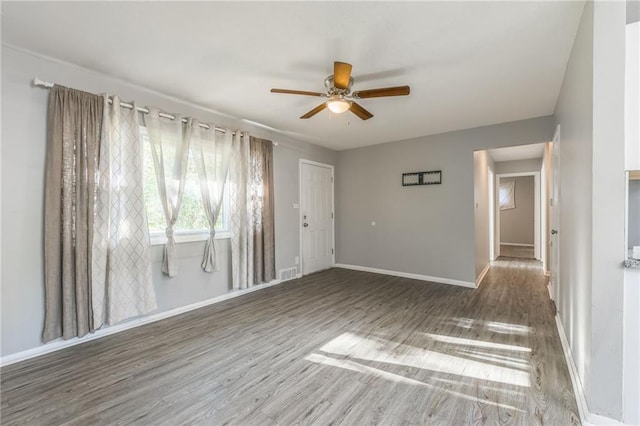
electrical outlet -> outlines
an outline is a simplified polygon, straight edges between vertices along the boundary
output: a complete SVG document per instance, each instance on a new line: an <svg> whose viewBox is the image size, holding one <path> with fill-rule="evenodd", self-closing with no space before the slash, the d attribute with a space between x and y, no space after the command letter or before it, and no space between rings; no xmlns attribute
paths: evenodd
<svg viewBox="0 0 640 426"><path fill-rule="evenodd" d="M294 260L294 262L297 266L299 263L299 256L296 256Z"/></svg>

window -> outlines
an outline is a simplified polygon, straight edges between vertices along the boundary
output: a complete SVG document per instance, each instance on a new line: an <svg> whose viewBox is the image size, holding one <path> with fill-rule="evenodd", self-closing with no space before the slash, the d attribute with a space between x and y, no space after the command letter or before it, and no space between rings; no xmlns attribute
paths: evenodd
<svg viewBox="0 0 640 426"><path fill-rule="evenodd" d="M515 208L515 181L509 181L499 184L499 200L500 210L506 210Z"/></svg>
<svg viewBox="0 0 640 426"><path fill-rule="evenodd" d="M174 228L174 236L177 242L182 242L204 240L209 237L209 227L202 203L199 179L195 165L190 153L188 163L184 192L177 223ZM165 230L166 224L162 205L158 191L155 174L150 143L145 127L140 126L140 131L143 147L143 162L144 194L149 230L152 244L163 244L166 240ZM229 202L228 191L225 190L222 202L221 211L215 227L217 238L229 238L228 229L228 209Z"/></svg>

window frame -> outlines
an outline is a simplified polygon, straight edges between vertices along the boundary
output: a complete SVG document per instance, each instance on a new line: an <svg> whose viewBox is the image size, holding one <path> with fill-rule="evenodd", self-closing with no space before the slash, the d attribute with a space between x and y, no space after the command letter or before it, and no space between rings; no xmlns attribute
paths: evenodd
<svg viewBox="0 0 640 426"><path fill-rule="evenodd" d="M208 240L210 233L209 229L190 229L188 230L174 230L174 238L177 244L183 243L203 241ZM223 193L222 204L222 225L221 229L216 229L215 239L231 239L231 233L229 227L229 192L225 181L225 189ZM152 231L148 228L148 232L151 246L162 245L166 244L167 240L165 231ZM141 143L150 143L146 128L142 123L139 127L141 138ZM189 161L193 161L189 152ZM147 207L145 204L145 213L147 213ZM204 207L201 204L201 207L204 211ZM155 176L152 178L155 180Z"/></svg>

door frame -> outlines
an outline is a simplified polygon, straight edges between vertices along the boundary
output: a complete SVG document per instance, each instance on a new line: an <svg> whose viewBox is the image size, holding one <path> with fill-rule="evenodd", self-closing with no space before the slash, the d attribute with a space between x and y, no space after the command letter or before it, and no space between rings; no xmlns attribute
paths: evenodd
<svg viewBox="0 0 640 426"><path fill-rule="evenodd" d="M550 206L550 219L547 228L548 244L554 244L553 249L549 248L549 279L548 286L551 299L555 302L558 301L560 276L560 239L559 235L560 227L560 205L559 201L561 197L560 177L561 163L560 152L561 126L557 124L552 141L550 157L551 162L550 167L550 172L552 183L549 196ZM556 231L555 238L552 234L552 230ZM555 250L555 260L553 255Z"/></svg>
<svg viewBox="0 0 640 426"><path fill-rule="evenodd" d="M501 178L528 176L534 176L534 256L537 260L541 260L541 247L540 249L542 227L541 229L541 192L540 171L535 171L533 172L526 172L504 173L495 175L495 200L496 206L495 213L496 227L495 225L496 258L501 255L500 250L501 239L500 232L500 217L501 217L499 205L499 191Z"/></svg>
<svg viewBox="0 0 640 426"><path fill-rule="evenodd" d="M333 251L331 259L331 267L335 267L335 244L336 246L335 234L335 169L333 165L327 164L306 159L300 158L299 163L299 224L298 228L299 236L299 275L304 276L303 239L303 234L302 229L303 225L302 202L303 188L302 169L304 164L316 166L330 169L332 182L331 187L331 208L333 216L332 221L332 227L331 231L332 235L332 241Z"/></svg>
<svg viewBox="0 0 640 426"><path fill-rule="evenodd" d="M495 261L497 259L496 252L496 233L495 229L496 225L496 191L493 189L496 185L496 173L490 166L488 167L489 195L489 262Z"/></svg>

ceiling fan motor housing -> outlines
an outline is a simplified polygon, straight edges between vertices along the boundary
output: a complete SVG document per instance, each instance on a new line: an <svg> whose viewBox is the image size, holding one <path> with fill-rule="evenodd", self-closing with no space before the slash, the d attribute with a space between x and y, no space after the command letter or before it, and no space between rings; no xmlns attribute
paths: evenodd
<svg viewBox="0 0 640 426"><path fill-rule="evenodd" d="M351 91L352 86L354 81L352 77L350 77L348 87L345 89L340 89L335 87L334 82L334 77L335 76L331 75L326 77L324 81L325 88L326 88L329 96L338 95L349 96Z"/></svg>

